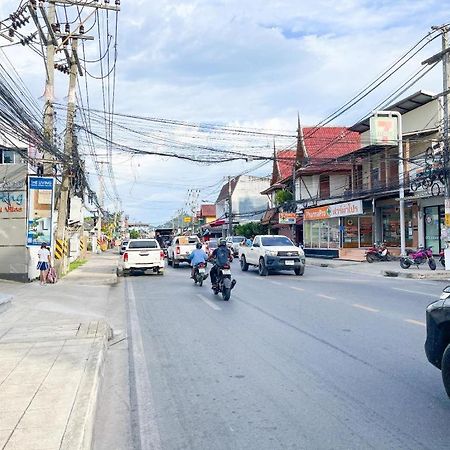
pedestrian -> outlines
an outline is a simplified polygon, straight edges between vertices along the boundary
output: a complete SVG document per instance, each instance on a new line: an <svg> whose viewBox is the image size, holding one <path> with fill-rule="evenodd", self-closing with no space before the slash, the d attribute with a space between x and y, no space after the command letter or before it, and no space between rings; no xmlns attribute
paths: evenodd
<svg viewBox="0 0 450 450"><path fill-rule="evenodd" d="M38 260L37 269L40 270L40 285L45 285L49 268L51 267L51 254L45 243L42 243L40 248L38 252Z"/></svg>

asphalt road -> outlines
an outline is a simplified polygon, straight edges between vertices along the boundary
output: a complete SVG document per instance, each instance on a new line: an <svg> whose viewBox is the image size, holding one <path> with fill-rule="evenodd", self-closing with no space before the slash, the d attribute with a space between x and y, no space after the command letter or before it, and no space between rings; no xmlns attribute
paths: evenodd
<svg viewBox="0 0 450 450"><path fill-rule="evenodd" d="M404 449L433 449L448 448L450 440L450 400L446 397L438 371L427 362L423 348L425 336L425 306L439 295L445 283L395 279L349 273L345 270L309 267L302 278L290 273L260 277L255 271L241 272L237 260L232 267L237 284L228 303L211 293L209 280L202 288L192 285L188 268L168 269L164 277L152 275L127 278L127 286L132 344L131 360L136 382L132 387L135 418L142 447L168 449Z"/></svg>

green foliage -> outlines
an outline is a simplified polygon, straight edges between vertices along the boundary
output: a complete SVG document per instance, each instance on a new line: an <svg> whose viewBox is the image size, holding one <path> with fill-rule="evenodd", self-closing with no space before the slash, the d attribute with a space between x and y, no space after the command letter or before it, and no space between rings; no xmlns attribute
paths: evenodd
<svg viewBox="0 0 450 450"><path fill-rule="evenodd" d="M140 237L140 232L137 230L132 229L131 231L130 229L130 239L139 239Z"/></svg>
<svg viewBox="0 0 450 450"><path fill-rule="evenodd" d="M277 205L281 205L282 204L291 201L293 198L293 194L289 191L284 189L276 192L275 196L275 200Z"/></svg>
<svg viewBox="0 0 450 450"><path fill-rule="evenodd" d="M249 222L244 224L238 225L234 227L234 235L240 236L244 236L247 238L251 238L256 235L263 234L268 234L268 227L260 222Z"/></svg>
<svg viewBox="0 0 450 450"><path fill-rule="evenodd" d="M88 261L85 259L78 259L70 263L69 268L69 272L76 269L81 266L85 264Z"/></svg>

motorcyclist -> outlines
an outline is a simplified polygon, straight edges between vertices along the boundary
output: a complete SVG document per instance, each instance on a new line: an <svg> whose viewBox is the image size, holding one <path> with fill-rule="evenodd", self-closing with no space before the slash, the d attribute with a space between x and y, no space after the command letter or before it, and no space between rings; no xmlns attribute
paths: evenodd
<svg viewBox="0 0 450 450"><path fill-rule="evenodd" d="M214 264L210 271L210 275L213 290L217 285L217 280L219 273L219 269L228 263L233 261L233 256L230 249L227 247L225 238L221 238L218 243L218 247L214 250L209 260L214 260Z"/></svg>
<svg viewBox="0 0 450 450"><path fill-rule="evenodd" d="M191 262L191 278L194 278L195 269L198 264L202 263L206 263L208 259L208 257L204 250L202 249L202 245L199 241L196 245L196 249L192 251L188 258Z"/></svg>

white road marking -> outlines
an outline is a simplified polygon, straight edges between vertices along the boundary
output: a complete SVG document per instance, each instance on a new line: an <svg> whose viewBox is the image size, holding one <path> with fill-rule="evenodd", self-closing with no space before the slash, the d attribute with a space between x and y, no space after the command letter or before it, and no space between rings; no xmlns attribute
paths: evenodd
<svg viewBox="0 0 450 450"><path fill-rule="evenodd" d="M129 316L131 335L131 350L133 358L135 383L137 395L136 396L139 431L140 448L158 450L162 449L159 431L156 419L156 412L154 408L154 404L152 392L151 379L146 361L141 329L136 306L136 301L132 283L125 279L125 286L128 297Z"/></svg>
<svg viewBox="0 0 450 450"><path fill-rule="evenodd" d="M215 304L215 303L208 299L204 296L200 294L196 295L204 302L213 309L217 311L221 310L221 308Z"/></svg>
<svg viewBox="0 0 450 450"><path fill-rule="evenodd" d="M394 288L396 287L392 288L392 289L404 292L408 292L409 293L423 295L427 296L431 296L436 297L436 294L430 293L428 291L428 293L417 291L410 290L401 288Z"/></svg>
<svg viewBox="0 0 450 450"><path fill-rule="evenodd" d="M281 285L285 286L285 284L277 281L270 280L269 282L276 285Z"/></svg>
<svg viewBox="0 0 450 450"><path fill-rule="evenodd" d="M322 294L317 294L317 296L322 298L332 300L336 300L336 298L334 297Z"/></svg>
<svg viewBox="0 0 450 450"><path fill-rule="evenodd" d="M356 304L351 305L356 308L362 309L371 312L379 312L379 310L377 309L372 308L364 305Z"/></svg>
<svg viewBox="0 0 450 450"><path fill-rule="evenodd" d="M424 327L426 327L426 324L423 322L411 319L404 319L404 321L411 324L418 325Z"/></svg>
<svg viewBox="0 0 450 450"><path fill-rule="evenodd" d="M298 287L290 286L291 289L296 290L302 292L306 290L303 288Z"/></svg>

